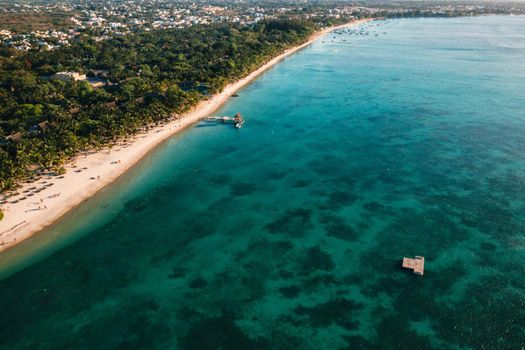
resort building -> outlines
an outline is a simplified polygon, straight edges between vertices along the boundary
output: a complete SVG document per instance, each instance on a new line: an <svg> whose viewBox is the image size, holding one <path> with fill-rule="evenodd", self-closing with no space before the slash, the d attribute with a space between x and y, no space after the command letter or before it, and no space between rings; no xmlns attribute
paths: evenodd
<svg viewBox="0 0 525 350"><path fill-rule="evenodd" d="M87 75L76 72L71 72L66 71L62 72L59 72L53 75L52 79L64 81L74 81L72 80L78 81L82 81L86 80L86 76Z"/></svg>

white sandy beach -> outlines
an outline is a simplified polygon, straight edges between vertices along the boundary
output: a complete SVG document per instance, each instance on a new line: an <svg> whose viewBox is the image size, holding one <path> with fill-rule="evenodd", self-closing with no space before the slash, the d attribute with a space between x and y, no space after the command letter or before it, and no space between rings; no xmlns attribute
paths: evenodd
<svg viewBox="0 0 525 350"><path fill-rule="evenodd" d="M17 191L19 195L9 198L8 202L0 206L5 215L4 219L0 223L0 252L10 248L51 224L67 212L72 209L120 176L160 143L177 132L212 114L237 91L246 85L263 72L277 63L284 58L307 46L321 36L336 29L360 24L368 20L358 20L345 25L325 29L314 34L308 42L288 50L268 62L246 77L227 86L222 92L199 104L190 112L186 114L181 118L169 122L163 126L155 128L142 135L137 135L132 143L125 146L118 146L87 155L79 155L74 163L66 165L67 172L62 178L56 177L45 177L31 184L25 184Z"/></svg>

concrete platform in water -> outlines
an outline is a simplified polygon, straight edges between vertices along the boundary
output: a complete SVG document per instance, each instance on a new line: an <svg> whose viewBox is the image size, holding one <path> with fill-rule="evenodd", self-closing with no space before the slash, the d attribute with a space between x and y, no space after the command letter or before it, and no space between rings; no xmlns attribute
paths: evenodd
<svg viewBox="0 0 525 350"><path fill-rule="evenodd" d="M404 257L402 266L405 268L412 269L414 274L423 275L424 273L424 268L425 258L420 256L415 256L415 259L409 258Z"/></svg>

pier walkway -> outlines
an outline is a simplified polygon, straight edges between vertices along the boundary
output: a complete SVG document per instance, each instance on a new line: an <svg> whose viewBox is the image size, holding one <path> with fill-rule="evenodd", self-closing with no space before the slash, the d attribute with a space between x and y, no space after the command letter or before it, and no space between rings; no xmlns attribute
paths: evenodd
<svg viewBox="0 0 525 350"><path fill-rule="evenodd" d="M234 123L235 127L237 128L241 128L244 123L244 119L241 113L237 112L234 117L224 116L211 116L206 118L207 121L216 121L224 123L228 123L230 122Z"/></svg>

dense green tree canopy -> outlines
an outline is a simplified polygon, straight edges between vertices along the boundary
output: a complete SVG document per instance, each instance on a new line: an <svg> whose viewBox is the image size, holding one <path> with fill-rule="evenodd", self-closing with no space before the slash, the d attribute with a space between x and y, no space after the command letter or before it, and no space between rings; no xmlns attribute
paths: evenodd
<svg viewBox="0 0 525 350"><path fill-rule="evenodd" d="M226 84L243 77L286 49L305 41L315 29L313 23L296 20L262 21L252 26L240 26L229 24L190 27L185 29L142 32L101 41L97 41L86 35L68 46L55 51L31 51L19 53L5 47L0 47L0 191L12 188L19 181L35 175L35 171L57 171L68 158L85 149L104 145L137 132L144 127L184 112L206 97L222 90ZM48 79L53 74L62 71L75 71L106 82L106 86L96 87L85 81L63 81Z"/></svg>

